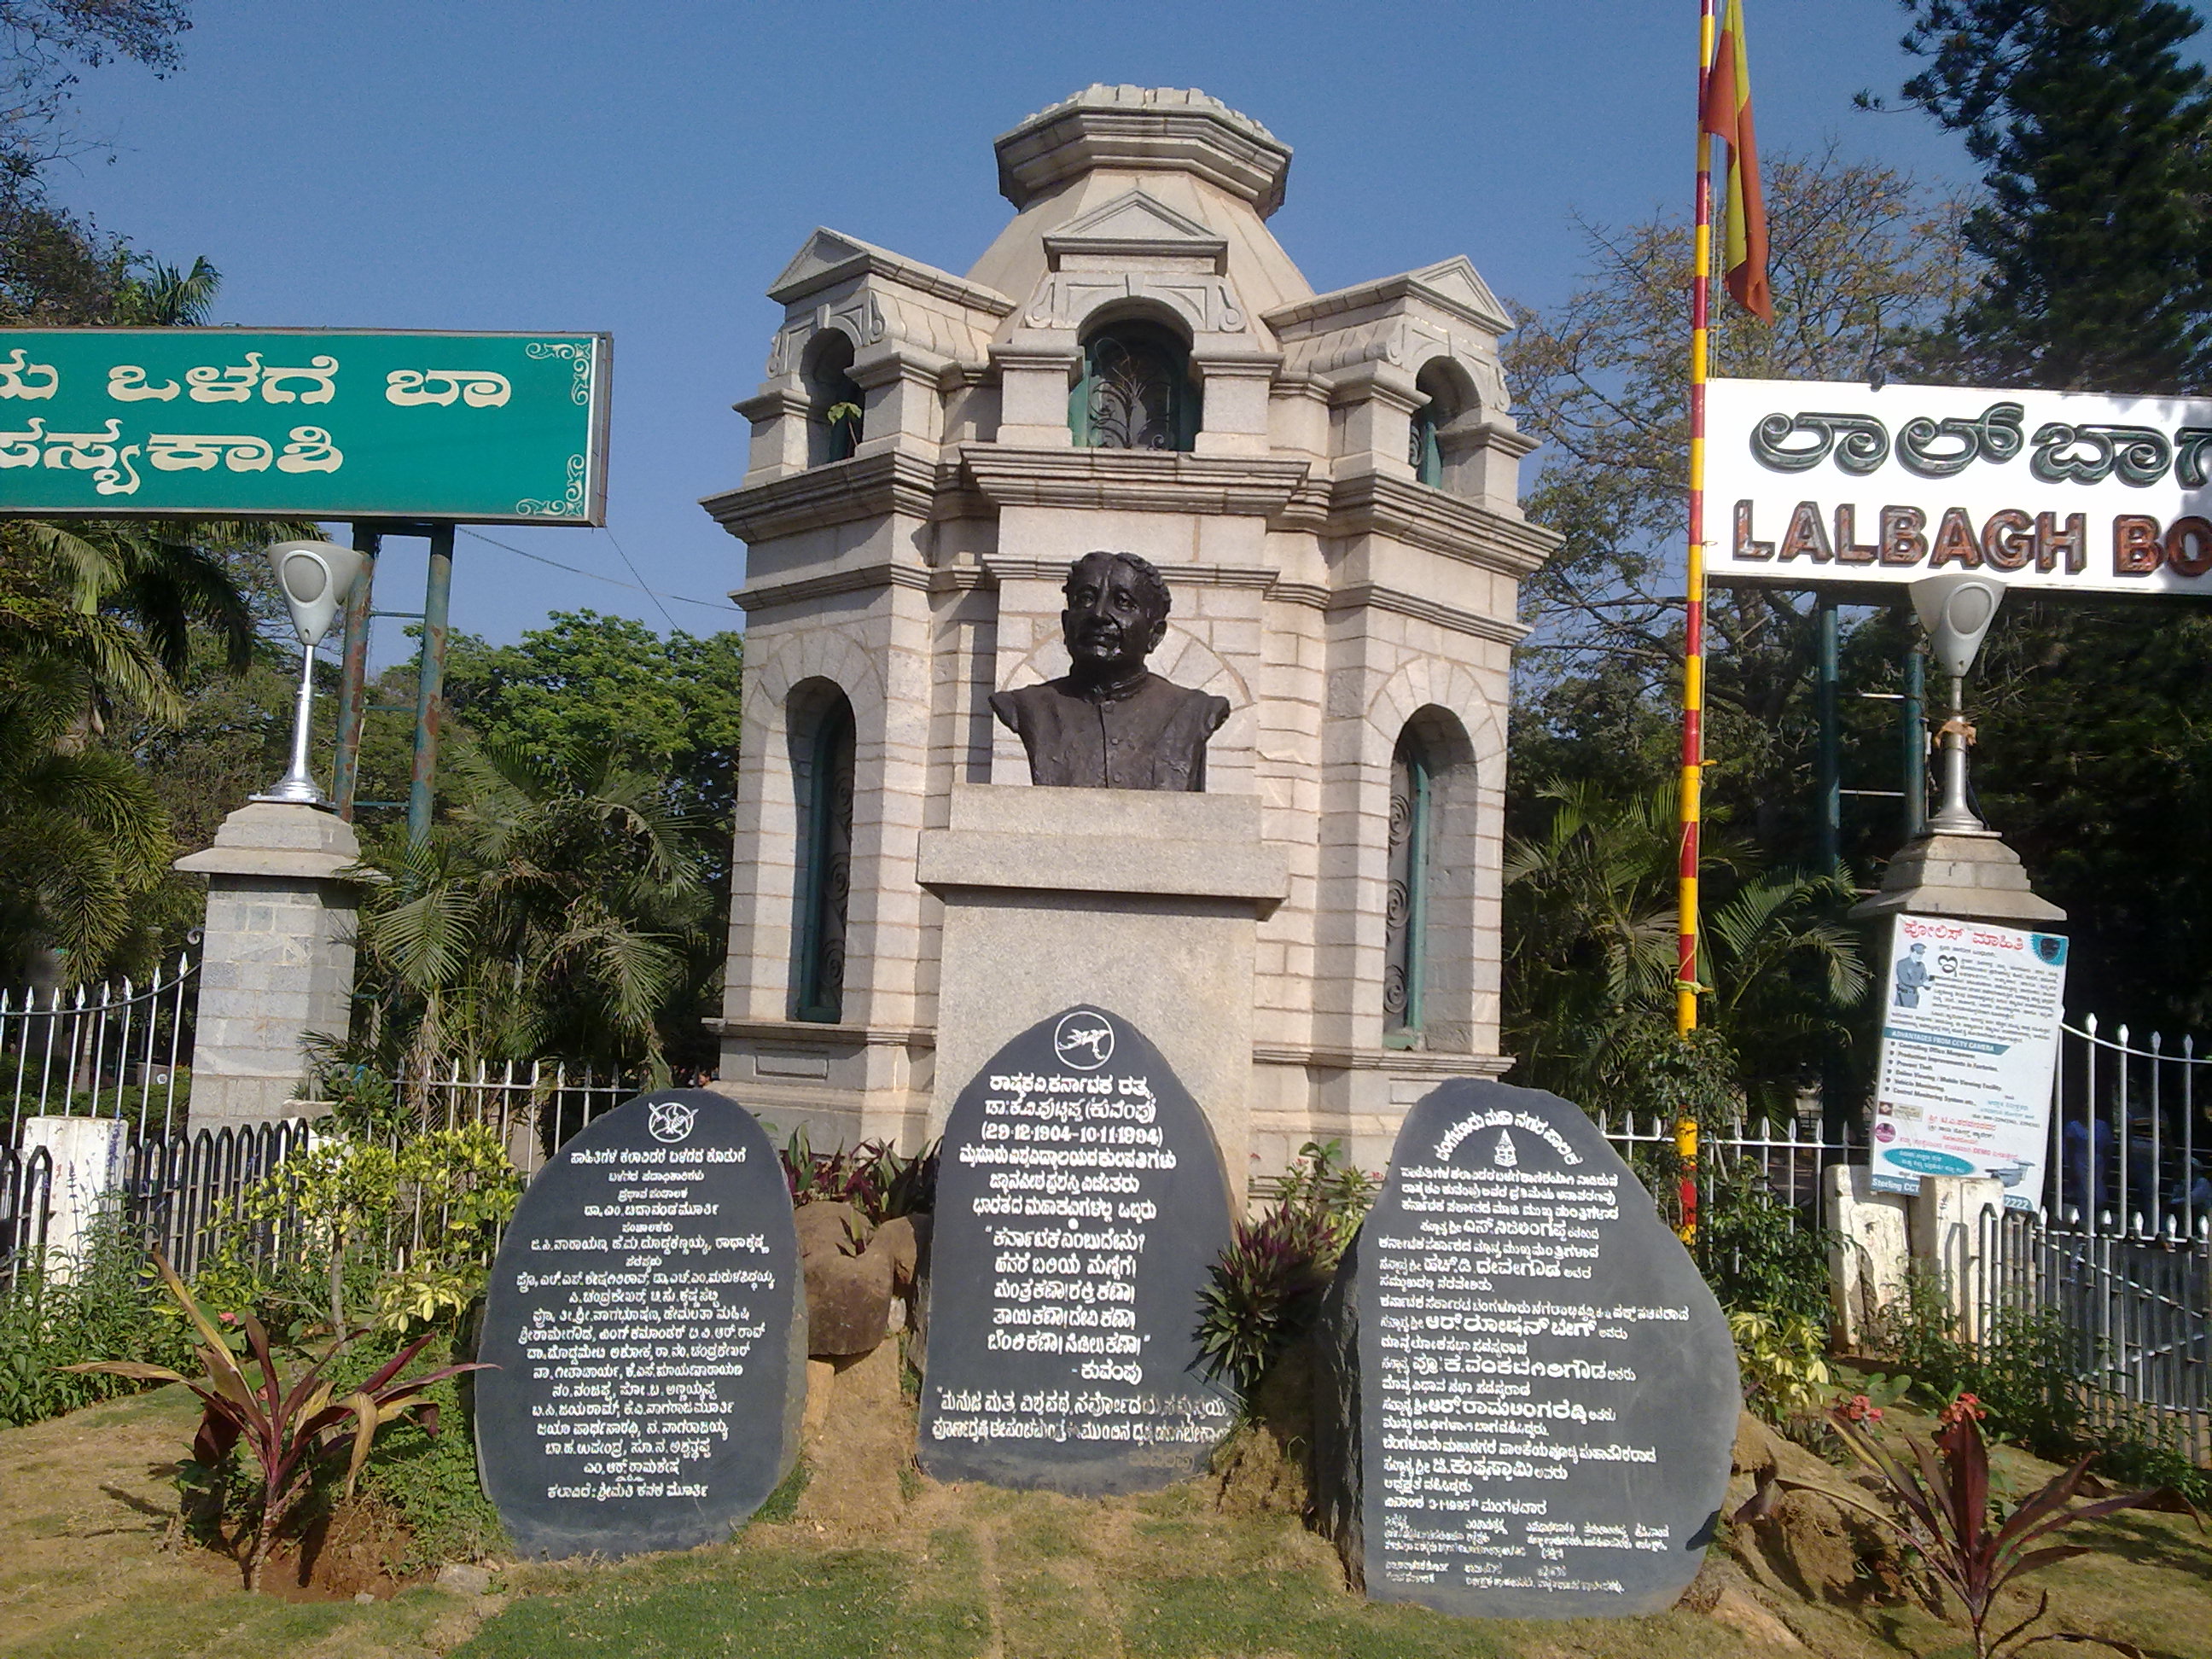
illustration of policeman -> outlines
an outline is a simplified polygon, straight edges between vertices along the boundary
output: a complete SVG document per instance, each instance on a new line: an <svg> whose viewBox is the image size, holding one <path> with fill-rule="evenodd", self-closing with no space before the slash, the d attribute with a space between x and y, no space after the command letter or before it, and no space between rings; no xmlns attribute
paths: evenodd
<svg viewBox="0 0 2212 1659"><path fill-rule="evenodd" d="M1923 989L1931 983L1934 977L1925 960L1926 945L1923 943L1914 943L1910 946L1909 954L1897 963L1894 975L1895 983L1893 1006L1903 1008L1918 1008Z"/></svg>

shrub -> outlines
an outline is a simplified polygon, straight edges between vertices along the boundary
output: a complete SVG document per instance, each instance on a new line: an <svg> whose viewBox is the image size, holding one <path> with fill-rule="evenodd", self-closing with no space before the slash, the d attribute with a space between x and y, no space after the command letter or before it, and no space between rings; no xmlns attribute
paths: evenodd
<svg viewBox="0 0 2212 1659"><path fill-rule="evenodd" d="M911 1157L900 1154L882 1140L864 1141L853 1147L818 1152L812 1149L804 1125L794 1130L780 1154L794 1206L817 1200L848 1202L872 1224L933 1209L939 1148L934 1143Z"/></svg>
<svg viewBox="0 0 2212 1659"><path fill-rule="evenodd" d="M495 1128L476 1123L416 1133L396 1144L341 1135L296 1153L244 1190L240 1211L247 1226L233 1233L195 1281L199 1293L219 1307L237 1310L252 1305L296 1319L311 1311L327 1318L333 1334L344 1335L358 1322L353 1314L374 1305L376 1323L393 1330L427 1324L464 1310L480 1291L499 1229L512 1214L524 1185Z"/></svg>
<svg viewBox="0 0 2212 1659"><path fill-rule="evenodd" d="M13 1287L0 1292L0 1426L28 1424L138 1389L142 1385L118 1376L70 1374L58 1369L81 1361L121 1356L148 1364L173 1366L189 1362L190 1346L179 1324L159 1316L159 1288L148 1279L140 1247L117 1214L96 1220L87 1247L64 1279L26 1267Z"/></svg>
<svg viewBox="0 0 2212 1659"><path fill-rule="evenodd" d="M2069 1459L2083 1447L2085 1423L2076 1338L2057 1310L1999 1309L1977 1345L1960 1340L1941 1280L1931 1273L1916 1272L1907 1281L1905 1297L1887 1320L1882 1339L1917 1380L1923 1395L1940 1403L1968 1393L1978 1398L1991 1431L2051 1459Z"/></svg>
<svg viewBox="0 0 2212 1659"><path fill-rule="evenodd" d="M1825 1343L1831 1314L1827 1231L1806 1225L1798 1212L1768 1190L1753 1163L1737 1158L1718 1172L1702 1207L1693 1250L1700 1268L1724 1309L1796 1319L1818 1328Z"/></svg>
<svg viewBox="0 0 2212 1659"><path fill-rule="evenodd" d="M191 1447L192 1462L216 1474L216 1504L222 1506L221 1474L241 1444L252 1454L260 1475L241 1561L247 1589L258 1589L269 1548L303 1496L311 1476L343 1446L350 1446L343 1486L349 1495L381 1426L412 1413L428 1432L435 1432L439 1408L424 1395L428 1388L478 1365L449 1365L404 1382L398 1376L430 1340L427 1336L406 1346L341 1399L329 1369L344 1345L344 1338L288 1382L263 1324L251 1314L210 1320L162 1256L154 1256L162 1281L192 1326L194 1357L206 1375L194 1382L172 1368L113 1359L82 1363L68 1369L78 1374L105 1374L144 1382L182 1382L204 1401L204 1411ZM258 1383L247 1382L237 1343L259 1372Z"/></svg>
<svg viewBox="0 0 2212 1659"><path fill-rule="evenodd" d="M1202 1293L1198 1338L1209 1375L1229 1381L1248 1416L1262 1379L1285 1348L1310 1328L1340 1261L1375 1198L1377 1180L1344 1162L1340 1142L1307 1143L1285 1176L1255 1184L1255 1195L1271 1201L1259 1218L1239 1221L1230 1246L1210 1269L1211 1283Z"/></svg>
<svg viewBox="0 0 2212 1659"><path fill-rule="evenodd" d="M1728 1322L1735 1342L1747 1406L1766 1421L1779 1425L1826 1405L1832 1389L1831 1372L1826 1362L1826 1332L1825 1326L1796 1314L1770 1315L1747 1310L1730 1312Z"/></svg>
<svg viewBox="0 0 2212 1659"><path fill-rule="evenodd" d="M1832 1430L1887 1501L1876 1504L1860 1486L1792 1479L1769 1469L1735 1520L1754 1522L1771 1513L1779 1492L1809 1491L1874 1520L1917 1555L1958 1600L1968 1620L1977 1659L1995 1659L2048 1641L2102 1646L2129 1655L2136 1650L2100 1638L2069 1633L2029 1636L2048 1607L2047 1592L2030 1617L1994 1636L1988 1628L1999 1594L2015 1580L2092 1550L2091 1547L2053 1545L2046 1540L2075 1523L2131 1509L2186 1508L2166 1492L2140 1491L2078 1503L2090 1459L2084 1457L2006 1513L1992 1498L1989 1454L1980 1425L1984 1408L1969 1392L1945 1407L1931 1445L1906 1441L1905 1456L1890 1445L1876 1425L1882 1414L1862 1396L1830 1412Z"/></svg>

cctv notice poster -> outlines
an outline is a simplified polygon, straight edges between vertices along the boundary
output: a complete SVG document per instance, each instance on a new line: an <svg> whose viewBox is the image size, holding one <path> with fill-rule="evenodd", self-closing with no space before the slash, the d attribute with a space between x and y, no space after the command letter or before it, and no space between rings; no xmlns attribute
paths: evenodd
<svg viewBox="0 0 2212 1659"><path fill-rule="evenodd" d="M1985 388L1717 379L1709 385L1707 488L1711 579L1718 583L1766 582L1801 588L1856 590L1872 600L1883 586L1945 574L1972 574L2040 593L2212 594L2212 401Z"/></svg>
<svg viewBox="0 0 2212 1659"><path fill-rule="evenodd" d="M2041 1200L2054 1071L2060 1038L2067 942L2065 937L1940 916L1899 915L1881 991L1884 1006L1872 1137L1872 1183L1877 1189L1913 1193L1928 1175L1994 1177L2002 1182L2007 1206L2033 1210Z"/></svg>

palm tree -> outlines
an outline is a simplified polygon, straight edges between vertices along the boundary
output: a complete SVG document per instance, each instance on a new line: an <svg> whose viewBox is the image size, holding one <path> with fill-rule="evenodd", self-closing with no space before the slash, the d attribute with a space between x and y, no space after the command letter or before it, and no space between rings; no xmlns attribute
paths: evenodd
<svg viewBox="0 0 2212 1659"><path fill-rule="evenodd" d="M0 665L0 951L12 976L31 968L40 949L58 951L80 981L100 978L134 928L146 922L148 896L163 882L173 852L167 814L146 775L127 757L86 740L83 719L92 690L88 672L63 655L27 653Z"/></svg>
<svg viewBox="0 0 2212 1659"><path fill-rule="evenodd" d="M670 808L665 781L623 764L605 747L578 748L547 756L462 743L452 773L465 801L424 845L395 848L373 866L385 879L364 904L359 931L361 1000L366 1015L358 1057L389 1063L402 1057L417 1077L435 1060L523 1060L549 1055L610 1070L644 1066L658 1082L668 1077L663 1019L683 999L694 939L711 912L690 820Z"/></svg>
<svg viewBox="0 0 2212 1659"><path fill-rule="evenodd" d="M1522 1057L1515 1076L1591 1103L1645 1107L1642 1083L1652 1055L1672 1034L1677 951L1675 877L1679 832L1672 785L1617 797L1591 781L1551 781L1535 791L1554 808L1541 834L1510 839L1504 859L1507 1045ZM1843 1018L1863 998L1868 980L1854 934L1841 915L1855 896L1847 872L1758 871L1706 911L1697 970L1708 995L1705 1019L1735 1054L1738 1091L1763 1106L1848 1036ZM1751 860L1746 849L1715 835L1705 841L1703 875L1727 880Z"/></svg>

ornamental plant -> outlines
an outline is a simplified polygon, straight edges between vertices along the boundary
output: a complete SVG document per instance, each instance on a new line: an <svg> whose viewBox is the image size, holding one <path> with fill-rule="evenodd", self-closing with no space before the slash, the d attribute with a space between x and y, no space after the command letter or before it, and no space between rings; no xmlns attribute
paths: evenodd
<svg viewBox="0 0 2212 1659"><path fill-rule="evenodd" d="M258 1591L269 1549L310 1485L309 1476L350 1440L342 1492L349 1498L380 1428L410 1413L428 1433L436 1432L438 1407L422 1395L433 1384L485 1365L473 1363L446 1366L402 1382L395 1380L428 1341L428 1335L408 1344L354 1391L340 1400L324 1372L349 1343L342 1338L289 1382L272 1351L266 1330L253 1315L222 1316L235 1326L259 1377L250 1382L231 1341L196 1302L164 1256L156 1251L153 1259L169 1292L183 1310L195 1333L194 1350L207 1374L196 1382L167 1367L127 1361L97 1361L60 1368L71 1372L111 1374L139 1381L183 1383L204 1401L204 1411L192 1444L193 1459L206 1469L221 1470L242 1440L261 1472L261 1487L241 1560L246 1589Z"/></svg>
<svg viewBox="0 0 2212 1659"><path fill-rule="evenodd" d="M1315 1323L1323 1294L1380 1187L1377 1179L1344 1161L1340 1142L1306 1143L1285 1175L1255 1187L1273 1202L1259 1218L1239 1221L1231 1245L1210 1268L1210 1285L1203 1291L1198 1336L1203 1361L1211 1376L1227 1378L1249 1413L1263 1378L1281 1353Z"/></svg>
<svg viewBox="0 0 2212 1659"><path fill-rule="evenodd" d="M2094 1547L2047 1543L2054 1534L2078 1522L2131 1509L2194 1509L2166 1489L2146 1490L2079 1502L2092 1459L2084 1457L2005 1514L1991 1499L1989 1451L1979 1425L1984 1410L1972 1394L1961 1394L1943 1409L1931 1443L1905 1436L1902 1456L1878 1427L1884 1412L1862 1394L1830 1410L1829 1425L1856 1462L1878 1481L1887 1503L1877 1503L1858 1487L1790 1479L1770 1469L1735 1519L1742 1523L1768 1516L1784 1490L1808 1490L1867 1516L1921 1557L1966 1611L1977 1659L2004 1659L2045 1642L2100 1646L2141 1659L2138 1650L2122 1642L2069 1632L2028 1633L2048 1610L2047 1590L2027 1618L1993 1636L1990 1629L2000 1594L2019 1578L2093 1550Z"/></svg>

